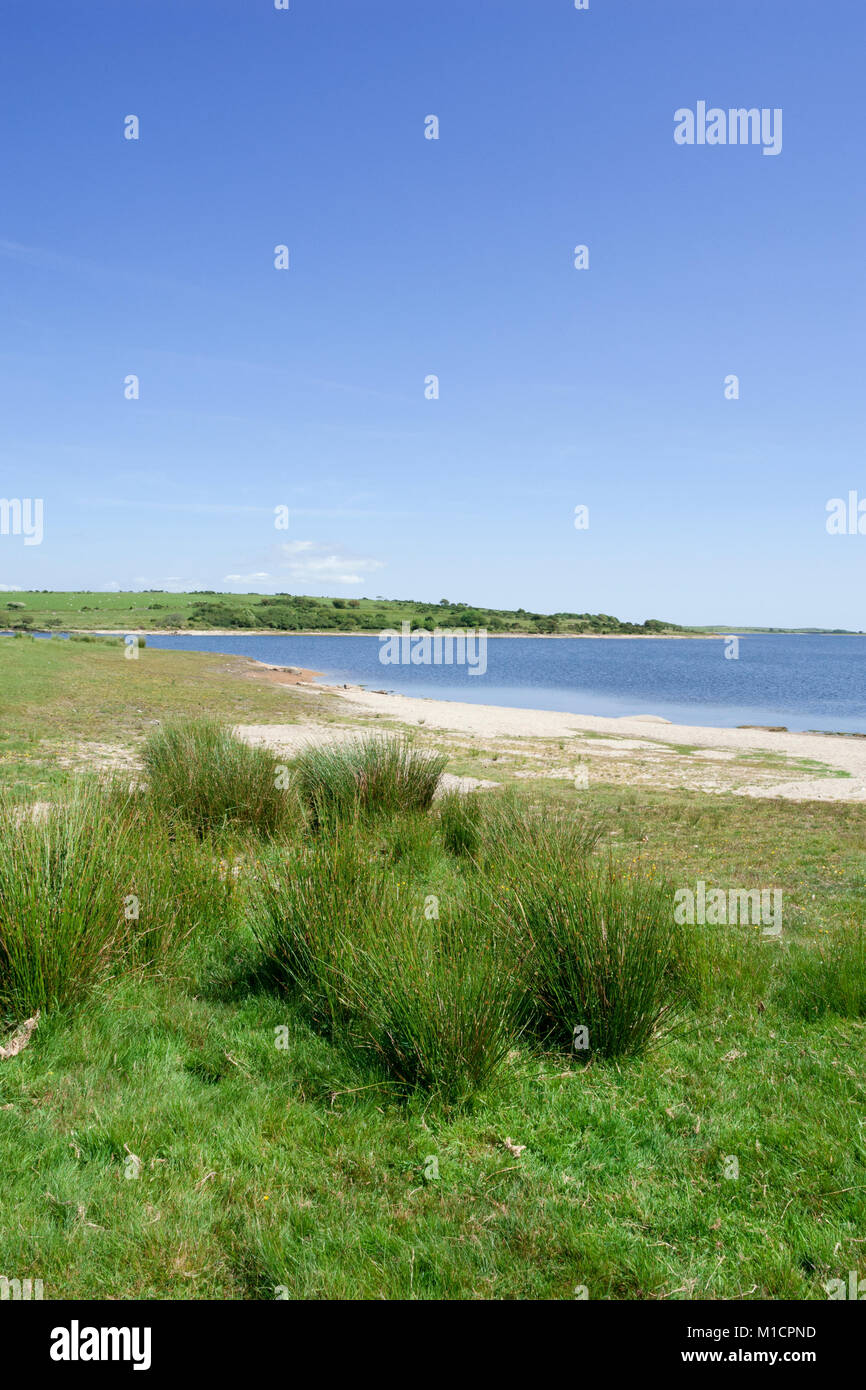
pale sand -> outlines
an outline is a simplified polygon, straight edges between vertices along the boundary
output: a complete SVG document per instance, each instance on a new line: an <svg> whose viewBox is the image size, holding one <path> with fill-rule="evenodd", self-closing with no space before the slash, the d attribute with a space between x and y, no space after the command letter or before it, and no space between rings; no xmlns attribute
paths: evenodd
<svg viewBox="0 0 866 1390"><path fill-rule="evenodd" d="M265 747L289 759L308 747L341 744L355 741L362 737L378 736L384 738L389 737L389 731L360 729L356 726L347 727L328 725L306 724L288 725L237 725L234 732L245 741L255 746ZM461 777L445 773L440 780L440 793L451 790L466 791L498 787L499 782L466 776Z"/></svg>
<svg viewBox="0 0 866 1390"><path fill-rule="evenodd" d="M651 716L614 718L438 700L372 692L356 687L316 687L345 701L357 712L428 730L437 730L480 740L485 748L496 749L499 740L575 740L574 752L593 757L606 755L614 761L621 752L640 765L641 751L650 755L664 751L659 745L687 745L705 751L691 756L692 763L699 759L707 775L744 754L771 754L778 758L807 759L849 775L844 777L804 775L804 769L773 768L773 776L754 777L748 785L719 784L706 790L730 790L746 795L804 800L866 801L866 739L802 733L774 733L761 730L679 725ZM334 740L335 730L326 735L324 726L314 741ZM585 733L609 736L606 740L580 738ZM271 738L278 732L271 726Z"/></svg>

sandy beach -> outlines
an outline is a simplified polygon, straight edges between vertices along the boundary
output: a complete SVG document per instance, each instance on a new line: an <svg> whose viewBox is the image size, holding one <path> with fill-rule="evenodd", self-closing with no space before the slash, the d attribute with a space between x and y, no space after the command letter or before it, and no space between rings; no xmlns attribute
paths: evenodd
<svg viewBox="0 0 866 1390"><path fill-rule="evenodd" d="M866 801L866 737L675 724L651 715L616 718L447 701L373 692L359 687L333 687L307 683L303 688L338 697L350 712L371 726L378 720L418 730L433 740L469 748L485 770L485 782L499 770L515 767L514 776L572 776L575 759L587 768L589 779L688 787L711 792L801 800ZM296 724L246 727L244 733L259 742L287 749L312 742L334 741L352 734L352 727L337 732L333 725L307 726Z"/></svg>

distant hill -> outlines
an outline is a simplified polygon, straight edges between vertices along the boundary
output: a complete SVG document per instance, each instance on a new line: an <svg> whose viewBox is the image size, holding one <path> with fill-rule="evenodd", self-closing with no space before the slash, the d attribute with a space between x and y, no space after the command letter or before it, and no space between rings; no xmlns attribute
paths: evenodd
<svg viewBox="0 0 866 1390"><path fill-rule="evenodd" d="M777 627L760 627L735 625L712 625L689 629L694 632L749 635L768 634L791 635L866 635L863 630L832 629L812 627L785 628Z"/></svg>
<svg viewBox="0 0 866 1390"><path fill-rule="evenodd" d="M443 599L437 602L375 598L332 598L284 593L273 595L208 592L174 593L152 590L122 593L33 591L9 593L0 597L0 625L21 629L91 630L101 628L163 630L228 629L297 632L330 631L377 632L385 628L398 628L406 620L415 628L486 628L488 632L526 634L650 635L686 633L691 630L661 619L648 619L643 624L626 623L609 614L559 612L548 615L523 609L500 610Z"/></svg>
<svg viewBox="0 0 866 1390"><path fill-rule="evenodd" d="M413 628L485 628L489 633L537 635L692 635L769 633L859 635L846 630L761 628L726 624L691 627L652 617L637 625L611 615L560 611L549 615L523 609L500 610L443 599L437 602L375 598L334 598L283 593L272 595L223 593L209 590L183 593L150 590L135 592L102 592L22 591L0 594L0 626L23 630L86 630L103 629L163 631L223 629L271 632L376 632L408 621Z"/></svg>

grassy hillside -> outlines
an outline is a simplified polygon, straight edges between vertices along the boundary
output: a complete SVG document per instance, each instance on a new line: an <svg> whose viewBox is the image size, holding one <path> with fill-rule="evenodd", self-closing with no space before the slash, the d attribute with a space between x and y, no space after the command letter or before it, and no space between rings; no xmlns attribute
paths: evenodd
<svg viewBox="0 0 866 1390"><path fill-rule="evenodd" d="M162 630L228 628L280 631L377 631L399 626L404 620L420 628L484 627L490 632L542 634L571 633L640 634L687 631L674 624L651 619L642 624L623 623L611 615L563 613L547 615L518 610L493 610L445 600L433 604L414 600L340 599L283 594L171 593L157 591L117 593L17 592L0 597L0 625L19 628Z"/></svg>

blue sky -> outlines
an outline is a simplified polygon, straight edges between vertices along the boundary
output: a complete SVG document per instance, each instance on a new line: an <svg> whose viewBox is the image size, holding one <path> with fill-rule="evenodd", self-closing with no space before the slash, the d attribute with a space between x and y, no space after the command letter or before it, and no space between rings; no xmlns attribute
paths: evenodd
<svg viewBox="0 0 866 1390"><path fill-rule="evenodd" d="M287 13L268 0L45 0L5 9L0 60L0 497L45 499L43 544L0 534L0 585L11 588L195 587L424 598L703 622L865 627L866 536L828 536L826 501L866 487L864 456L864 220L862 65L866 17L861 0L591 1L587 12L564 0L293 0ZM674 144L674 111L698 103L783 109L783 151ZM589 270L573 268L574 245L589 245ZM140 117L139 141L122 138L128 114ZM274 507L290 507L289 531L274 529ZM290 270L273 268L278 244L290 247ZM140 377L140 399L123 398L127 375ZM589 529L574 530L576 505L589 506ZM724 399L727 375L740 377L740 399ZM424 139L429 114L440 118L439 140ZM424 398L429 374L440 377L439 400Z"/></svg>

